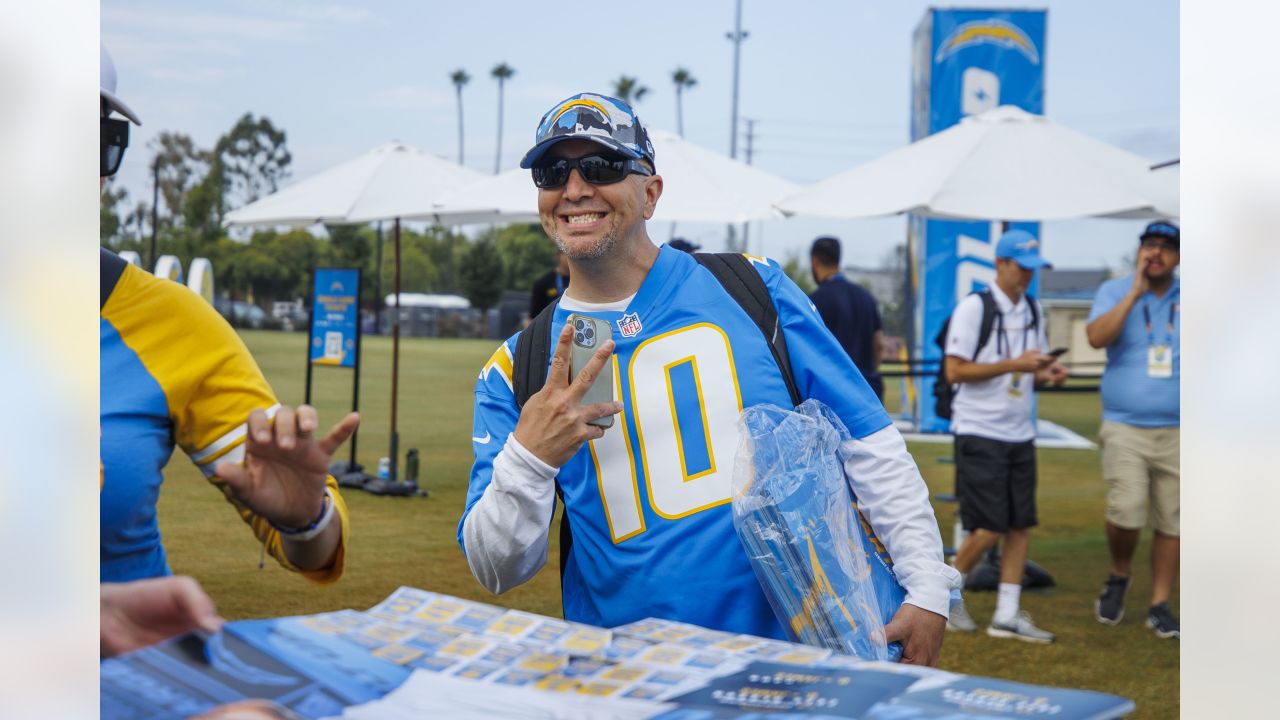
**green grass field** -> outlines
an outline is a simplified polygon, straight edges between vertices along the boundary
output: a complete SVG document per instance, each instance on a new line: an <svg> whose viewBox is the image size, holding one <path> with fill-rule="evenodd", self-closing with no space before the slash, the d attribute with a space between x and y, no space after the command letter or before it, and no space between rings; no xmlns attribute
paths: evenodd
<svg viewBox="0 0 1280 720"><path fill-rule="evenodd" d="M557 552L553 546L549 566L528 584L497 598L473 580L456 542L456 524L464 503L470 459L471 393L478 370L496 346L494 341L409 339L402 342L399 427L401 452L414 447L420 450L426 498L385 498L350 489L344 493L353 518L345 576L334 586L319 588L279 568L270 558L261 570L259 545L229 507L179 451L170 465L160 503L161 527L173 571L199 578L228 619L313 613L349 607L363 609L376 603L401 584L553 616L560 615ZM1041 526L1032 535L1031 557L1053 573L1059 586L1049 593L1024 595L1023 606L1059 640L1049 647L949 632L943 647L943 669L1032 683L1099 690L1127 696L1137 702L1137 718L1167 718L1179 714L1179 642L1159 641L1143 625L1149 586L1147 537L1139 548L1125 622L1116 627L1103 627L1092 618L1092 603L1107 573L1107 552L1103 529L1105 491L1096 451L1045 450L1039 452ZM370 469L387 453L389 429L390 339L368 336L365 341L358 459ZM304 390L304 334L248 331L243 335L282 402L301 404ZM1095 439L1101 413L1097 394L1042 395L1040 415ZM312 398L326 427L350 407L351 371L317 368ZM920 444L910 446L933 493L951 493L953 479L950 444ZM970 612L983 627L995 608L992 592L969 595ZM935 507L948 544L955 513L954 505L939 502ZM890 380L887 401L891 410L898 406L898 382Z"/></svg>

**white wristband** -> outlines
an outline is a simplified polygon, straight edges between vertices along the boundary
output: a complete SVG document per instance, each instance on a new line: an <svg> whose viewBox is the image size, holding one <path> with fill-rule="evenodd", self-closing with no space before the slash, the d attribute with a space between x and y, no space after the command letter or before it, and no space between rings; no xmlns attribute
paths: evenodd
<svg viewBox="0 0 1280 720"><path fill-rule="evenodd" d="M295 542L306 542L320 535L328 526L336 513L334 499L329 488L326 488L321 515L307 527L296 529L286 528L272 523L272 527L278 531L283 539Z"/></svg>

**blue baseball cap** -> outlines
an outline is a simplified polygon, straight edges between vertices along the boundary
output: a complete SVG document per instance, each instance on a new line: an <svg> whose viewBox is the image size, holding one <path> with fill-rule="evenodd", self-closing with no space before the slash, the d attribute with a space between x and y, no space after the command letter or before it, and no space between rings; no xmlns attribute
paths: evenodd
<svg viewBox="0 0 1280 720"><path fill-rule="evenodd" d="M1052 268L1052 264L1043 258L1039 253L1040 241L1026 231L1017 229L1005 232L998 241L995 254L996 258L1013 260L1024 269L1034 270L1040 268Z"/></svg>
<svg viewBox="0 0 1280 720"><path fill-rule="evenodd" d="M1144 240L1148 237L1156 237L1163 238L1172 242L1175 246L1180 245L1180 232L1179 227L1168 221L1156 221L1147 225L1140 237L1140 241Z"/></svg>
<svg viewBox="0 0 1280 720"><path fill-rule="evenodd" d="M628 158L647 160L656 167L654 148L644 127L630 106L616 98L590 93L580 93L558 103L542 117L536 132L535 144L524 156L520 163L520 168L529 169L541 158L550 147L561 141L575 139L591 141Z"/></svg>

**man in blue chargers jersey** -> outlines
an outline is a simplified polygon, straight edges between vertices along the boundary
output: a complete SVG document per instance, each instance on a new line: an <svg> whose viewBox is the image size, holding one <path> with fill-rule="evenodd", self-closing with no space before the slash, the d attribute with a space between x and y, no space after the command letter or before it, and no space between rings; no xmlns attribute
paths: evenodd
<svg viewBox="0 0 1280 720"><path fill-rule="evenodd" d="M761 403L791 406L785 381L761 330L712 274L687 253L652 242L645 227L664 189L648 135L630 107L614 98L582 93L560 103L545 115L521 167L532 169L543 228L564 252L571 267L570 284L557 305L551 328L555 345L545 386L518 409L511 380L516 336L502 344L483 368L476 386L473 443L475 458L458 538L475 577L497 594L529 580L546 563L549 532L557 494L562 495L573 541L562 568L564 617L609 628L651 616L776 638L785 637L733 529L729 490L739 441L737 424L741 409ZM776 306L799 393L830 405L852 433L846 468L863 512L892 557L897 577L907 592L906 602L887 628L887 640L904 644L904 662L936 664L952 588L959 586L959 575L943 562L941 537L918 469L879 401L803 293L772 260L749 256ZM564 322L571 312L609 321L614 335L575 376L567 369L571 335ZM610 363L616 401L583 406L581 397L606 363ZM608 430L587 422L612 415L614 422Z"/></svg>
<svg viewBox="0 0 1280 720"><path fill-rule="evenodd" d="M1095 616L1102 624L1118 624L1124 615L1124 598L1130 583L1131 562L1142 528L1150 522L1153 529L1152 554L1152 588L1146 625L1162 639L1180 638L1180 623L1167 604L1178 573L1180 545L1180 282L1174 271L1180 262L1180 229L1166 220L1149 224L1141 235L1134 274L1104 282L1097 292L1087 326L1088 341L1095 348L1106 348L1108 361L1101 385L1103 420L1100 432L1103 473L1109 487L1106 529L1112 570L1095 605Z"/></svg>

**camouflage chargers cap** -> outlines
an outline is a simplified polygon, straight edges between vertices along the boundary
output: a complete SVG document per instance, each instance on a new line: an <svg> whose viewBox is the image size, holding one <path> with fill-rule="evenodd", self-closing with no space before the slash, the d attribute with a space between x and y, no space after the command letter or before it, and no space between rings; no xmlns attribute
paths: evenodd
<svg viewBox="0 0 1280 720"><path fill-rule="evenodd" d="M611 97L582 92L559 103L544 115L538 126L534 145L525 155L520 164L521 168L530 169L551 146L563 140L576 139L591 141L629 158L648 160L651 164L655 163L654 148L643 125L630 107L622 101Z"/></svg>

